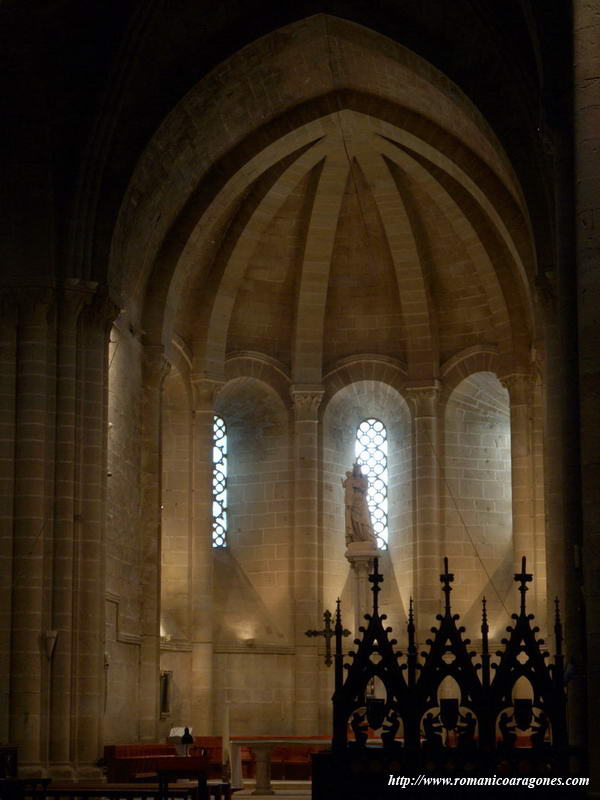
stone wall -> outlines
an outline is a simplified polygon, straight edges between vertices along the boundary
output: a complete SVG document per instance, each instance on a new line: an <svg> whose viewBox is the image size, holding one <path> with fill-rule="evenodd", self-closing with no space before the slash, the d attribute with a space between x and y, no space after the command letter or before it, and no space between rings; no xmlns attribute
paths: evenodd
<svg viewBox="0 0 600 800"><path fill-rule="evenodd" d="M247 648L248 652L216 652L215 659L214 705L215 733L220 734L223 730L225 707L229 704L229 723L231 735L295 735L294 694L294 659L292 654L251 652L251 648Z"/></svg>
<svg viewBox="0 0 600 800"><path fill-rule="evenodd" d="M444 419L444 479L443 484L444 518L444 553L449 556L451 568L457 575L452 603L475 640L481 614L480 602L482 595L486 595L492 637L497 635L509 612L513 612L511 595L513 558L511 499L510 411L508 393L492 373L476 373L459 384L447 401Z"/></svg>
<svg viewBox="0 0 600 800"><path fill-rule="evenodd" d="M292 633L291 609L292 601L291 585L292 549L291 500L292 496L288 414L273 390L257 381L239 379L226 385L217 400L217 410L228 426L228 540L230 552L273 617L273 622L288 644ZM250 638L260 641L262 637L274 635L258 628L268 624L266 620L256 620L254 624L249 620L245 630L228 633L238 641Z"/></svg>

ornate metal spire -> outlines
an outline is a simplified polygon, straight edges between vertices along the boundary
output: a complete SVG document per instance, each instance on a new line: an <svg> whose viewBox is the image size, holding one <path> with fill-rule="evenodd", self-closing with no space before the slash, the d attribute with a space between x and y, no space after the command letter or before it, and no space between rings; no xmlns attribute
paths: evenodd
<svg viewBox="0 0 600 800"><path fill-rule="evenodd" d="M409 603L409 609L407 629L408 637L408 652L411 653L416 652L415 637L414 611L413 608L413 599L411 595Z"/></svg>
<svg viewBox="0 0 600 800"><path fill-rule="evenodd" d="M443 591L445 595L445 613L447 616L451 616L450 597L450 593L452 590L451 584L454 580L454 574L448 572L448 558L444 556L444 571L440 576L440 580L443 585Z"/></svg>
<svg viewBox="0 0 600 800"><path fill-rule="evenodd" d="M408 637L407 663L408 673L408 686L410 690L415 686L416 682L417 658L417 649L415 641L415 627L414 620L413 599L411 595L409 603L409 609L407 629Z"/></svg>
<svg viewBox="0 0 600 800"><path fill-rule="evenodd" d="M482 637L482 654L487 655L489 651L488 648L488 639L489 627L487 618L486 599L484 595L482 598L482 623L481 627Z"/></svg>
<svg viewBox="0 0 600 800"><path fill-rule="evenodd" d="M563 640L562 625L560 617L559 600L558 596L554 599L555 607L555 623L554 627L555 635L555 640L556 656L562 656L562 642Z"/></svg>
<svg viewBox="0 0 600 800"><path fill-rule="evenodd" d="M373 599L373 611L374 615L379 613L378 608L378 594L381 590L379 584L383 582L384 578L382 574L379 573L378 564L378 558L375 556L373 566L373 573L369 575L369 581L372 585Z"/></svg>
<svg viewBox="0 0 600 800"><path fill-rule="evenodd" d="M482 684L486 690L488 689L490 684L490 658L488 637L489 629L487 614L487 603L484 595L482 598L482 622L481 626L482 638L482 654L481 658L482 678Z"/></svg>
<svg viewBox="0 0 600 800"><path fill-rule="evenodd" d="M521 604L520 611L521 615L525 615L526 611L525 594L528 590L527 583L533 581L533 575L526 572L526 557L523 555L522 560L521 572L514 575L514 580L520 583L519 590L521 593Z"/></svg>
<svg viewBox="0 0 600 800"><path fill-rule="evenodd" d="M343 684L343 660L342 637L350 633L343 628L341 613L341 603L339 597L336 602L335 627L334 626L335 636L335 655L334 678L336 692L340 689Z"/></svg>

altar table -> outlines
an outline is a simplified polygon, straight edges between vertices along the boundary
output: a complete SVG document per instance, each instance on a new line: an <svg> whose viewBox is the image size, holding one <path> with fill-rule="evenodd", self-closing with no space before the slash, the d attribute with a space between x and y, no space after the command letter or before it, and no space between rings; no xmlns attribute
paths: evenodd
<svg viewBox="0 0 600 800"><path fill-rule="evenodd" d="M272 737L265 736L257 737L242 737L236 736L231 738L229 743L230 751L231 783L233 789L242 788L243 784L242 776L241 753L242 745L250 748L254 755L256 763L256 785L253 795L270 795L274 794L271 783L271 754L274 748L281 745L289 747L296 745L303 746L310 745L317 746L321 745L326 750L331 740L329 736L305 737L290 736Z"/></svg>

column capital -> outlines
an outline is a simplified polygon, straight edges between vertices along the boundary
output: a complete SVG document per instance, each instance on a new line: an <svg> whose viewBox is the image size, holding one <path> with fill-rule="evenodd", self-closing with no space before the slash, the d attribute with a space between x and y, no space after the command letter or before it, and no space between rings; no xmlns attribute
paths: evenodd
<svg viewBox="0 0 600 800"><path fill-rule="evenodd" d="M18 316L19 322L23 322L27 318L32 321L37 317L45 317L51 308L55 300L56 293L54 288L50 287L15 286L4 289L4 302L11 304L16 308Z"/></svg>
<svg viewBox="0 0 600 800"><path fill-rule="evenodd" d="M60 321L68 327L72 327L76 324L83 307L89 305L92 301L98 286L97 282L77 279L66 279L63 284L58 295L59 303Z"/></svg>
<svg viewBox="0 0 600 800"><path fill-rule="evenodd" d="M213 378L205 376L192 376L191 381L193 397L193 407L195 412L214 413L214 404L219 393L222 389L225 383L222 379Z"/></svg>
<svg viewBox="0 0 600 800"><path fill-rule="evenodd" d="M321 384L295 384L290 387L290 394L293 403L296 420L303 421L308 420L317 421L318 417L318 411L325 391Z"/></svg>
<svg viewBox="0 0 600 800"><path fill-rule="evenodd" d="M412 406L415 417L435 417L437 414L437 406L441 390L441 383L435 378L432 382L414 384L410 384L406 386L407 397Z"/></svg>
<svg viewBox="0 0 600 800"><path fill-rule="evenodd" d="M366 565L370 570L373 565L373 559L379 557L380 553L377 547L368 542L350 542L344 554L350 565L354 568L361 565Z"/></svg>
<svg viewBox="0 0 600 800"><path fill-rule="evenodd" d="M511 405L525 405L531 402L535 381L535 376L530 373L513 373L499 377L500 382L504 388L508 389Z"/></svg>
<svg viewBox="0 0 600 800"><path fill-rule="evenodd" d="M164 380L170 371L171 365L164 355L164 347L161 345L145 345L143 349L143 365L145 382L156 387L161 386Z"/></svg>
<svg viewBox="0 0 600 800"><path fill-rule="evenodd" d="M110 297L107 287L97 287L88 306L88 312L90 321L102 328L108 328L114 321L120 312L120 308Z"/></svg>

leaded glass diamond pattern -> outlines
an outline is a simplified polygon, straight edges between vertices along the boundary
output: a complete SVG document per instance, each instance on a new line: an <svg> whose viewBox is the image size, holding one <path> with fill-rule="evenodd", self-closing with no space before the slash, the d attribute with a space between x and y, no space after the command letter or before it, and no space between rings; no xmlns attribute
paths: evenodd
<svg viewBox="0 0 600 800"><path fill-rule="evenodd" d="M213 471L212 475L213 485L213 510L212 541L213 547L226 547L227 543L227 434L224 419L214 415L213 424Z"/></svg>
<svg viewBox="0 0 600 800"><path fill-rule="evenodd" d="M387 458L387 433L385 425L379 419L371 418L362 421L357 429L355 444L355 455L357 463L361 466L362 474L368 477L369 483L367 501L374 531L376 535L379 549L386 550L388 546L388 494L387 489L388 481Z"/></svg>

